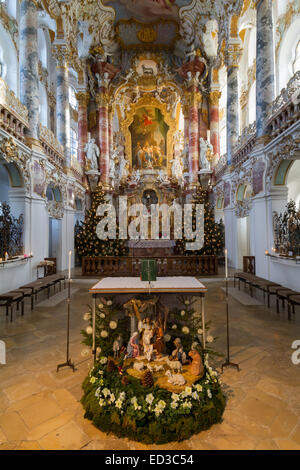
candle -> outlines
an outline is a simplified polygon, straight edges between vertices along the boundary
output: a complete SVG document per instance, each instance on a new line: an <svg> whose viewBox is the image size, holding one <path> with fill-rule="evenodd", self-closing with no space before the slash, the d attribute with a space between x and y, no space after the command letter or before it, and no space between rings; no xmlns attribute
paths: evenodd
<svg viewBox="0 0 300 470"><path fill-rule="evenodd" d="M8 259L8 254L9 253L5 252L5 261L9 260Z"/></svg>
<svg viewBox="0 0 300 470"><path fill-rule="evenodd" d="M226 248L225 251L225 277L228 278L228 252Z"/></svg>
<svg viewBox="0 0 300 470"><path fill-rule="evenodd" d="M70 249L69 253L69 257L68 272L68 278L70 281L71 277L71 260L72 252Z"/></svg>

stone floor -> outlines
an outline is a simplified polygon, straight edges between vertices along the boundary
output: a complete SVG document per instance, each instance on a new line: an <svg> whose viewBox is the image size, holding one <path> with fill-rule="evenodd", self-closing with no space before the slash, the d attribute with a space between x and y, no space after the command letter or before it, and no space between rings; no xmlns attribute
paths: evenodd
<svg viewBox="0 0 300 470"><path fill-rule="evenodd" d="M56 306L38 307L31 313L27 305L24 317L17 317L12 324L7 321L2 308L0 314L0 338L5 340L7 348L7 365L0 365L0 449L98 449L115 450L168 449L184 450L203 449L300 449L300 365L293 365L291 358L292 352L291 345L293 341L300 338L300 311L296 312L295 319L289 322L286 313L276 314L274 307L269 310L262 306L246 306L230 296L231 340L231 359L240 364L241 372L230 369L225 370L222 379L228 401L222 422L184 442L161 446L147 446L124 439L118 439L111 435L105 435L83 418L83 410L79 401L81 397L81 384L92 362L91 357L83 357L80 330L87 326L82 317L90 300L87 290L94 280L78 280L72 285L76 290L72 296L71 345L71 356L76 365L76 373L66 368L56 374L56 365L65 361L66 311L65 300ZM211 333L216 337L215 349L223 353L226 349L225 306L221 280L207 282L206 318L212 321ZM218 365L223 361L219 358Z"/></svg>

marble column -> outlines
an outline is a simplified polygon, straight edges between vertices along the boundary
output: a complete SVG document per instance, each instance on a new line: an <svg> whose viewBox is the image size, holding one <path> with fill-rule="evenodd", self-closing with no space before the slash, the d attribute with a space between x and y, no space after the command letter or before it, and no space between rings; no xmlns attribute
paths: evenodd
<svg viewBox="0 0 300 470"><path fill-rule="evenodd" d="M28 109L29 124L30 128L27 143L38 141L39 135L39 84L38 65L37 18L37 8L34 0L23 0L20 2L19 51L20 79L20 100Z"/></svg>
<svg viewBox="0 0 300 470"><path fill-rule="evenodd" d="M76 95L78 102L78 159L82 167L86 166L85 165L85 146L88 140L88 119L87 112L88 108L89 94L83 91L79 91Z"/></svg>
<svg viewBox="0 0 300 470"><path fill-rule="evenodd" d="M100 152L100 170L101 174L100 178L104 188L108 188L109 184L109 120L108 103L108 99L107 88L101 87L99 92L97 96L98 116L98 129Z"/></svg>
<svg viewBox="0 0 300 470"><path fill-rule="evenodd" d="M198 181L199 161L199 142L198 119L198 107L199 97L195 90L192 90L189 95L189 165L190 183L194 184Z"/></svg>
<svg viewBox="0 0 300 470"><path fill-rule="evenodd" d="M217 89L211 91L210 94L209 118L210 126L210 142L213 146L214 154L220 155L220 146L219 123L219 105L220 93Z"/></svg>
<svg viewBox="0 0 300 470"><path fill-rule="evenodd" d="M238 65L241 54L240 42L237 40L229 44L226 57L227 61L227 161L229 165L231 165L234 148L239 136L239 107L238 84Z"/></svg>
<svg viewBox="0 0 300 470"><path fill-rule="evenodd" d="M204 101L203 99L202 106L199 107L198 117L199 129L199 138L201 137L205 140L207 140L208 126L208 111L206 106L205 105Z"/></svg>
<svg viewBox="0 0 300 470"><path fill-rule="evenodd" d="M70 150L70 117L69 94L69 71L65 56L65 50L60 45L56 49L57 68L56 66L57 82L56 111L57 138L64 148L66 161L66 167L71 167Z"/></svg>
<svg viewBox="0 0 300 470"><path fill-rule="evenodd" d="M261 137L267 134L267 119L271 104L273 102L275 94L274 83L274 51L272 7L272 0L261 0L257 2L257 42L256 65L256 115L257 137Z"/></svg>
<svg viewBox="0 0 300 470"><path fill-rule="evenodd" d="M113 152L113 111L111 106L109 106L108 111L108 130L109 148L109 156L110 158Z"/></svg>

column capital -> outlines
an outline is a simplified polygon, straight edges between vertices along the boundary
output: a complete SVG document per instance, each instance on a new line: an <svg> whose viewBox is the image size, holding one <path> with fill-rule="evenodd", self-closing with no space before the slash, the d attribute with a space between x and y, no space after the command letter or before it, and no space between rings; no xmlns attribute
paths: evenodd
<svg viewBox="0 0 300 470"><path fill-rule="evenodd" d="M106 90L97 94L96 99L96 101L98 108L107 107L109 103L110 99L109 94Z"/></svg>
<svg viewBox="0 0 300 470"><path fill-rule="evenodd" d="M209 94L210 103L213 105L217 106L219 105L219 101L221 96L221 92L218 90L211 90Z"/></svg>
<svg viewBox="0 0 300 470"><path fill-rule="evenodd" d="M78 106L81 107L87 107L90 99L90 96L88 92L84 91L78 91L76 94L76 98L78 102Z"/></svg>
<svg viewBox="0 0 300 470"><path fill-rule="evenodd" d="M237 40L231 39L228 44L227 49L225 52L225 63L228 68L234 67L238 67L239 66L239 62L242 54L242 49L240 40Z"/></svg>
<svg viewBox="0 0 300 470"><path fill-rule="evenodd" d="M53 58L56 60L57 66L57 67L62 68L68 68L68 54L67 49L65 44L55 44L53 45L52 54Z"/></svg>
<svg viewBox="0 0 300 470"><path fill-rule="evenodd" d="M187 113L188 115L188 112L191 107L195 107L199 106L202 102L202 96L200 92L193 90L189 91L186 91L185 94L185 102L184 109Z"/></svg>

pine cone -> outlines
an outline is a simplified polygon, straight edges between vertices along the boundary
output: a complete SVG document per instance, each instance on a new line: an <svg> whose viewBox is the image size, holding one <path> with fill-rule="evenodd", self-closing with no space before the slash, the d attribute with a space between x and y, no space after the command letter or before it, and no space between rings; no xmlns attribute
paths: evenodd
<svg viewBox="0 0 300 470"><path fill-rule="evenodd" d="M149 388L153 386L154 384L153 378L152 374L150 370L146 370L143 376L142 380L142 384L145 388Z"/></svg>
<svg viewBox="0 0 300 470"><path fill-rule="evenodd" d="M107 365L107 372L109 373L113 372L115 368L115 364L113 360L111 359L109 359Z"/></svg>

